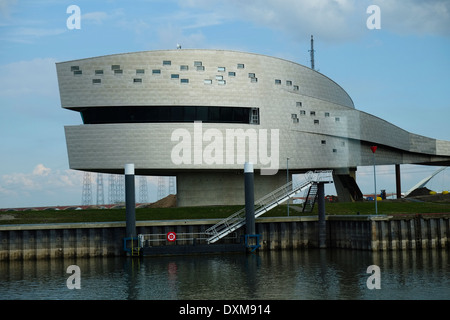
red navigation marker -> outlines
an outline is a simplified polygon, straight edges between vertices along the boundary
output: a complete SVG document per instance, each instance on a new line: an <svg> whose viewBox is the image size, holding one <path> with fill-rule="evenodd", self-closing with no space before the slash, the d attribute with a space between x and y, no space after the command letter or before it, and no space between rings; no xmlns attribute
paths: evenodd
<svg viewBox="0 0 450 320"><path fill-rule="evenodd" d="M377 146L372 146L370 147L373 153L375 153L377 149Z"/></svg>
<svg viewBox="0 0 450 320"><path fill-rule="evenodd" d="M172 242L176 241L176 233L174 232L168 232L166 238L167 236L167 240L170 242Z"/></svg>

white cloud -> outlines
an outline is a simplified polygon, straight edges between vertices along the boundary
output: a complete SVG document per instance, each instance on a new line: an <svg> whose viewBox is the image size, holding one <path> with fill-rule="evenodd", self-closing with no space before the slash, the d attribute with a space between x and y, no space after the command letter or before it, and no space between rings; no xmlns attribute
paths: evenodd
<svg viewBox="0 0 450 320"><path fill-rule="evenodd" d="M33 175L42 176L47 176L51 173L51 169L50 168L46 168L43 164L39 164L34 168L33 172Z"/></svg>
<svg viewBox="0 0 450 320"><path fill-rule="evenodd" d="M170 16L164 16L164 21L167 21L177 23L181 28L186 29L190 29L201 28L218 25L223 23L227 20L229 20L233 17L218 9L216 7L214 11L202 12L195 11L193 12L189 10L178 11L169 15Z"/></svg>
<svg viewBox="0 0 450 320"><path fill-rule="evenodd" d="M3 18L9 17L11 10L11 9L17 2L17 0L0 0L0 16L5 17Z"/></svg>
<svg viewBox="0 0 450 320"><path fill-rule="evenodd" d="M36 95L53 96L58 93L57 87L56 70L55 64L56 60L53 58L38 58L28 61L20 61L0 66L2 72L0 75L0 96L22 96L31 94Z"/></svg>
<svg viewBox="0 0 450 320"><path fill-rule="evenodd" d="M362 1L350 0L281 0L277 1L267 0L255 0L243 1L233 0L227 1L219 5L218 2L210 1L217 6L208 5L202 0L190 0L186 6L193 8L209 10L209 15L216 21L236 20L247 21L257 25L282 31L294 38L308 39L309 35L313 34L325 40L332 41L338 41L358 36L363 33L366 27L365 23L366 15L365 8Z"/></svg>
<svg viewBox="0 0 450 320"><path fill-rule="evenodd" d="M72 170L53 170L42 164L37 164L31 172L18 172L5 174L0 177L0 207L16 207L29 206L52 205L61 204L65 201L69 204L78 202L72 199L81 199L81 189L83 176L83 172Z"/></svg>
<svg viewBox="0 0 450 320"><path fill-rule="evenodd" d="M34 38L38 38L57 35L64 33L67 30L63 28L45 28L25 27L21 27L14 30L10 33L10 36L14 38L27 38L29 39Z"/></svg>
<svg viewBox="0 0 450 320"><path fill-rule="evenodd" d="M34 26L26 26L16 27L17 22L14 25L10 26L6 29L1 36L0 40L5 41L19 43L29 44L33 44L37 41L44 37L50 37L59 35L64 33L69 30L65 28L46 28ZM27 24L32 24L39 25L43 23L37 22L32 23L27 21Z"/></svg>
<svg viewBox="0 0 450 320"><path fill-rule="evenodd" d="M81 17L81 21L92 21L98 24L102 23L102 22L108 18L108 14L105 12L88 12L90 13L82 14Z"/></svg>
<svg viewBox="0 0 450 320"><path fill-rule="evenodd" d="M202 47L205 42L205 37L201 31L196 31L189 33L184 32L180 27L172 25L162 27L158 28L158 35L159 39L158 45L167 48L175 48L178 43L182 45L182 48L195 48Z"/></svg>
<svg viewBox="0 0 450 320"><path fill-rule="evenodd" d="M381 8L381 13L382 27L397 33L406 34L432 34L437 35L450 36L450 1L446 0L405 0L401 1L381 0L374 1Z"/></svg>
<svg viewBox="0 0 450 320"><path fill-rule="evenodd" d="M16 191L20 190L33 191L68 187L72 187L81 183L82 173L78 171L70 170L53 170L42 164L36 165L31 173L12 173L3 175L0 180L3 190Z"/></svg>
<svg viewBox="0 0 450 320"><path fill-rule="evenodd" d="M8 190L8 188L10 192L16 191L17 187L22 188L26 190L33 190L40 187L39 186L34 180L33 182L32 176L28 174L20 173L15 173L11 174L7 174L2 176L2 181L3 189Z"/></svg>
<svg viewBox="0 0 450 320"><path fill-rule="evenodd" d="M122 17L124 13L122 9L116 9L109 12L99 11L83 13L83 11L81 11L81 20L82 24L87 21L89 22L93 22L97 24L101 24L108 20L118 19Z"/></svg>
<svg viewBox="0 0 450 320"><path fill-rule="evenodd" d="M279 30L295 39L309 39L309 35L313 34L322 41L333 42L352 41L361 37L367 32L366 22L370 15L366 11L368 5L377 4L381 10L381 28L389 32L405 34L429 34L450 36L450 1L446 0L406 0L402 1L382 0L282 0L277 1L267 0L250 0L244 1L238 0L220 1L190 0L181 2L179 6L187 10L195 10L203 11L202 13L180 14L176 16L188 27L201 27L233 20L247 21L259 26Z"/></svg>
<svg viewBox="0 0 450 320"><path fill-rule="evenodd" d="M0 177L0 208L5 208L58 205L75 205L81 203L84 172L69 169L65 170L47 168L44 164L38 164L29 172L18 172L5 174ZM156 193L158 182L158 177L151 176L147 177L149 196L149 201L156 201ZM109 175L104 174L103 179L105 201L108 201L108 189ZM91 173L91 188L94 202L96 193L96 173ZM136 196L139 196L139 179L137 176L136 181Z"/></svg>

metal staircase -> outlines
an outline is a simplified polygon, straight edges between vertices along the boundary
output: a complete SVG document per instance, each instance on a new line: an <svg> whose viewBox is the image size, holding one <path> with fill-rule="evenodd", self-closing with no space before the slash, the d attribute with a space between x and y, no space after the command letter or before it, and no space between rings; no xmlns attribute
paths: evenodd
<svg viewBox="0 0 450 320"><path fill-rule="evenodd" d="M316 201L317 199L317 194L318 188L317 183L313 183L309 188L306 193L305 200L303 204L302 212L312 212Z"/></svg>
<svg viewBox="0 0 450 320"><path fill-rule="evenodd" d="M307 172L302 180L293 185L292 181L280 187L272 192L261 198L255 202L255 219L284 202L298 193L301 192L310 186L319 182L332 182L332 170L326 170L324 171ZM209 237L207 239L207 243L214 243L232 232L245 225L246 221L245 216L245 207L206 230L205 232Z"/></svg>

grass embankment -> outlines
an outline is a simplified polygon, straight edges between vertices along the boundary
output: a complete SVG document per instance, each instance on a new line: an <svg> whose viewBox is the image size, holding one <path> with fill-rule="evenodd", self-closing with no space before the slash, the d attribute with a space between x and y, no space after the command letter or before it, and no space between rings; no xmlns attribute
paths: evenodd
<svg viewBox="0 0 450 320"><path fill-rule="evenodd" d="M0 225L11 224L59 223L98 222L121 221L125 221L125 209L89 209L85 210L72 210L54 211L48 210L42 211L0 212ZM243 207L241 206L213 206L209 207L162 208L148 208L136 209L136 221L153 220L176 220L193 219L216 218L224 218L229 216ZM450 203L383 201L378 203L378 214L397 215L431 213L450 213ZM366 215L375 213L374 202L356 202L354 203L326 203L326 214L331 215L352 215L357 214ZM304 216L317 214L317 204L312 213L301 213L301 205L294 205L290 204L290 216ZM287 216L287 205L280 205L264 215L264 217L271 216Z"/></svg>

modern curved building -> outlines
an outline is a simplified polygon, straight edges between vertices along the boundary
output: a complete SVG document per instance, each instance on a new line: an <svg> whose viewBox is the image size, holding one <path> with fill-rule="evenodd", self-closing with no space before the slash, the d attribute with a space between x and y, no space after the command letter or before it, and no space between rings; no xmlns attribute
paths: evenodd
<svg viewBox="0 0 450 320"><path fill-rule="evenodd" d="M134 163L138 175L177 176L177 197L179 206L202 205L244 204L243 165L245 161L253 162L255 169L255 198L264 195L286 182L286 169L291 174L304 172L313 169L333 169L335 186L340 197L347 200L357 199L361 194L354 178L356 167L374 164L370 146L377 145L376 160L378 165L420 164L435 165L450 165L450 142L432 139L407 132L384 120L356 109L350 96L335 82L317 71L287 60L256 54L222 50L200 50L182 49L128 53L96 57L57 63L57 70L62 108L80 112L84 124L65 127L70 169L109 173L123 173L125 163Z"/></svg>

